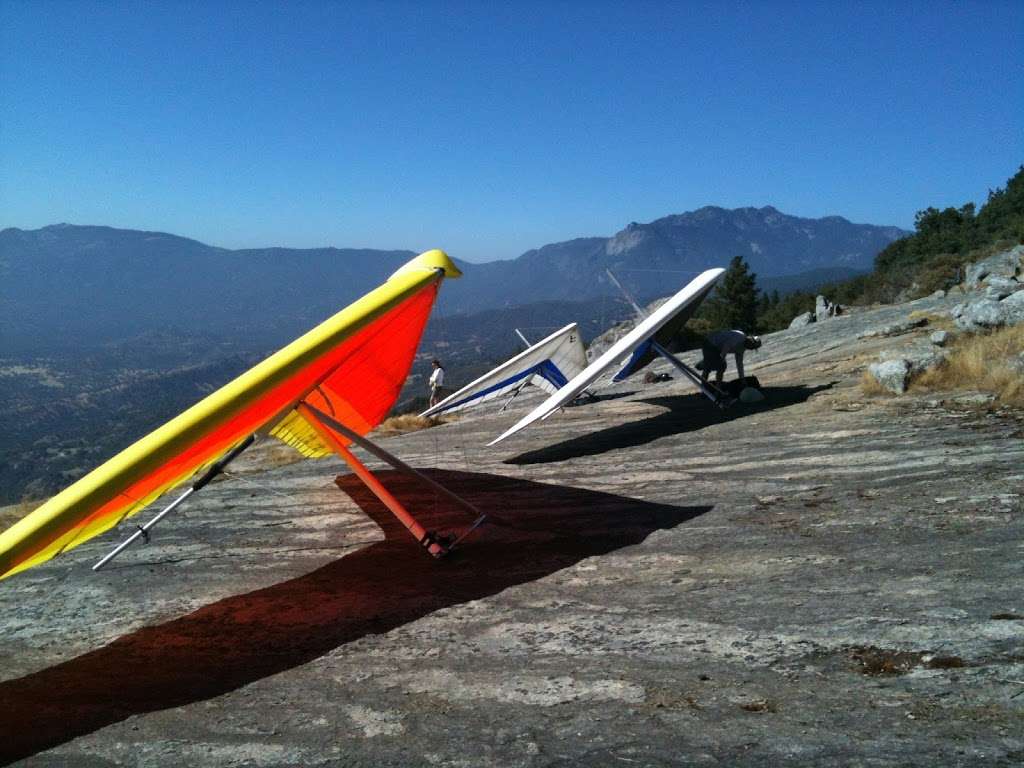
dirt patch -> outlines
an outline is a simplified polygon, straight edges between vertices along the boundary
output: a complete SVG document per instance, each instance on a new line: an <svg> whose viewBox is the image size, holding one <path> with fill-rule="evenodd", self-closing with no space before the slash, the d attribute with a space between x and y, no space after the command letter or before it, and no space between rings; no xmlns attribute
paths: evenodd
<svg viewBox="0 0 1024 768"><path fill-rule="evenodd" d="M738 706L744 711L752 713L765 713L777 711L774 704L768 699L760 698L739 702Z"/></svg>
<svg viewBox="0 0 1024 768"><path fill-rule="evenodd" d="M850 656L860 673L870 676L888 676L903 675L918 667L933 669L953 669L968 666L961 658L953 655L938 655L925 651L918 652L884 649L873 646L860 646L851 649Z"/></svg>

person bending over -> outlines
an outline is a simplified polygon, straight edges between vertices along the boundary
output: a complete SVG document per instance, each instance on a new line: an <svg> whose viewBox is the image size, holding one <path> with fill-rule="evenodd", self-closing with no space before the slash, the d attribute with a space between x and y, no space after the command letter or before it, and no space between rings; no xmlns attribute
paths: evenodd
<svg viewBox="0 0 1024 768"><path fill-rule="evenodd" d="M744 351L758 349L761 345L760 337L746 334L738 330L719 330L708 335L702 346L703 359L700 366L702 370L702 379L706 383L710 374L714 370L716 377L715 385L721 385L727 365L726 356L730 354L734 355L739 381L743 381L745 377L743 363Z"/></svg>

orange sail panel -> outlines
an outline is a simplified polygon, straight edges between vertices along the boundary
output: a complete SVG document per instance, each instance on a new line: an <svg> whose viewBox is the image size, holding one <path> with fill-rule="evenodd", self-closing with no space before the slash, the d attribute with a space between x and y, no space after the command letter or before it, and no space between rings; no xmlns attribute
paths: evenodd
<svg viewBox="0 0 1024 768"><path fill-rule="evenodd" d="M254 432L270 432L308 455L324 455L329 449L293 409L304 399L363 435L380 423L395 402L410 368L443 275L459 276L458 271L441 251L433 251L420 256L375 290L122 452L59 494L0 535L0 579L50 558L110 528L210 464Z"/></svg>

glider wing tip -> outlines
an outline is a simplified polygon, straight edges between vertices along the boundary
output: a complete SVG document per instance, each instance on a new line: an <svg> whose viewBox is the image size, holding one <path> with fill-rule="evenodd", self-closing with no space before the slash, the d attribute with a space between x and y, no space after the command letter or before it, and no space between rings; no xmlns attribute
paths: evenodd
<svg viewBox="0 0 1024 768"><path fill-rule="evenodd" d="M492 447L501 442L519 430L515 427L514 427L507 430L503 433L488 443L487 442L487 447Z"/></svg>
<svg viewBox="0 0 1024 768"><path fill-rule="evenodd" d="M444 277L452 279L461 277L463 273L445 251L438 249L433 249L424 252L405 263L387 279L391 280L400 275L415 271L426 270L440 270L444 273Z"/></svg>

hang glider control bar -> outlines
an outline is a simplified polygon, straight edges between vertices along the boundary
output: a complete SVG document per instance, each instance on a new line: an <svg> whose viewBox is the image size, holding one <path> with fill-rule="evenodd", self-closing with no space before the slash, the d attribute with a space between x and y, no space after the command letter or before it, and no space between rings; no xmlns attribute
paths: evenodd
<svg viewBox="0 0 1024 768"><path fill-rule="evenodd" d="M182 494L144 525L138 526L138 530L94 565L91 570L99 571L110 561L138 539L142 538L148 542L149 536L149 530L187 499L191 495L202 488L223 472L227 465L253 444L256 435L250 435L218 460L197 480Z"/></svg>

